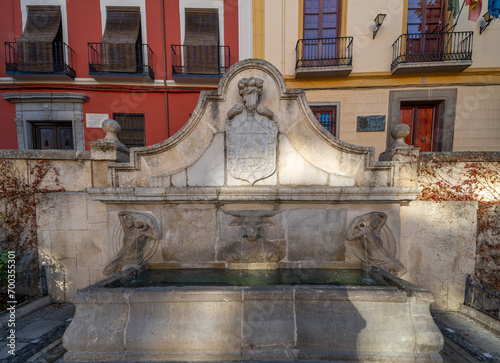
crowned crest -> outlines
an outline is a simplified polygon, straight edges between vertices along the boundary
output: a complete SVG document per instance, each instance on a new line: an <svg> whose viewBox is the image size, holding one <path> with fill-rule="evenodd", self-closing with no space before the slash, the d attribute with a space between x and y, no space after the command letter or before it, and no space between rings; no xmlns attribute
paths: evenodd
<svg viewBox="0 0 500 363"><path fill-rule="evenodd" d="M239 92L245 104L236 104L227 114L229 119L226 126L227 169L229 174L235 178L247 181L252 185L256 182L272 175L276 169L276 156L278 127L276 122L272 120L273 112L257 102L263 91L263 80L253 77L241 79L238 84Z"/></svg>

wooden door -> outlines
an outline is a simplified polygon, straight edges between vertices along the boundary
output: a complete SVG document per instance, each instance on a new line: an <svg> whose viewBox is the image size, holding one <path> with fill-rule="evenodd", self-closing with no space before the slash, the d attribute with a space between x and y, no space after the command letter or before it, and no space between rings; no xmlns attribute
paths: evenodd
<svg viewBox="0 0 500 363"><path fill-rule="evenodd" d="M48 150L53 149L65 149L69 150L73 149L73 138L72 125L68 121L63 123L33 123L32 145L34 149Z"/></svg>
<svg viewBox="0 0 500 363"><path fill-rule="evenodd" d="M405 140L406 143L421 149L420 152L440 151L441 144L440 139L439 125L440 115L440 104L416 104L412 105L402 105L400 111L400 122L410 126L410 133Z"/></svg>

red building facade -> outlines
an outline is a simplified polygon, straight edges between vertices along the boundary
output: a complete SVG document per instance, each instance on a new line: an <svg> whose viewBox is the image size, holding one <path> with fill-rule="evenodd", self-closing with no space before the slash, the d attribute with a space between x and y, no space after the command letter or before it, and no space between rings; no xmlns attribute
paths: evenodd
<svg viewBox="0 0 500 363"><path fill-rule="evenodd" d="M129 146L149 146L170 137L183 126L194 109L201 91L215 89L220 78L227 68L239 60L238 0L90 0L86 1L64 0L13 0L0 3L0 35L6 51L0 53L0 124L0 149L89 149L89 143L105 136L99 124L106 118L116 118L122 125L122 141Z"/></svg>

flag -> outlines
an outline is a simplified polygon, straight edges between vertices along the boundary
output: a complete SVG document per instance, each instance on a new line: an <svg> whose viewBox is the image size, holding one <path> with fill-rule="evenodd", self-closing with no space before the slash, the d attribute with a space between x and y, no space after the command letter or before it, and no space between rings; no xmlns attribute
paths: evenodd
<svg viewBox="0 0 500 363"><path fill-rule="evenodd" d="M468 20L476 22L478 19L480 15L482 8L482 0L466 0L466 5L470 6L469 7L469 11Z"/></svg>
<svg viewBox="0 0 500 363"><path fill-rule="evenodd" d="M453 19L454 17L455 19L460 9L459 8L459 0L448 0L448 5L447 10L452 12Z"/></svg>
<svg viewBox="0 0 500 363"><path fill-rule="evenodd" d="M500 0L489 0L488 5L488 11L491 16L495 18L499 18L500 16Z"/></svg>

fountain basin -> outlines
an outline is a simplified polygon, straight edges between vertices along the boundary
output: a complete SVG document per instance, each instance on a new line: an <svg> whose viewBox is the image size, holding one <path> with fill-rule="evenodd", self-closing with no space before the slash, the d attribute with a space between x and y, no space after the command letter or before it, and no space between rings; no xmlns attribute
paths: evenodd
<svg viewBox="0 0 500 363"><path fill-rule="evenodd" d="M253 286L217 286L213 285L179 286L111 287L136 278L135 270L128 270L80 291L75 298L76 314L62 340L67 351L64 361L237 361L260 360L304 361L308 360L331 361L351 361L442 362L439 352L443 345L443 338L433 321L428 308L433 299L432 294L376 268L371 268L370 273L380 286L312 284Z"/></svg>

